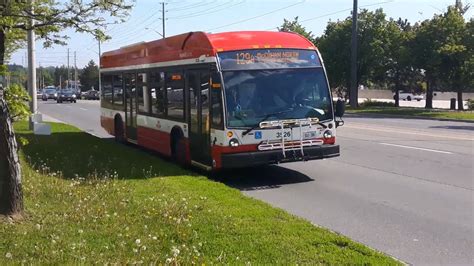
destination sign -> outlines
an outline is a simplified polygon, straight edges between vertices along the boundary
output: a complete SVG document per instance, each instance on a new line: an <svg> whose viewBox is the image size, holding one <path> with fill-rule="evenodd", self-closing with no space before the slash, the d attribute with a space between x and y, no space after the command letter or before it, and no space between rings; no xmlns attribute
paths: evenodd
<svg viewBox="0 0 474 266"><path fill-rule="evenodd" d="M233 70L256 69L265 69L298 68L321 67L321 63L315 51L311 50L283 49L257 49L253 50L247 50L218 53L220 63L222 70Z"/></svg>

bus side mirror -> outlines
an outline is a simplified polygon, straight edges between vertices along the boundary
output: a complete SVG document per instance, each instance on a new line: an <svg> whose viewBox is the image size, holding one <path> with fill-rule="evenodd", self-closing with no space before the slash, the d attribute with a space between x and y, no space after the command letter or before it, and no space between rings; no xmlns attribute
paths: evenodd
<svg viewBox="0 0 474 266"><path fill-rule="evenodd" d="M343 114L344 116L345 110L345 102L339 99L336 103L335 114L336 117L342 118Z"/></svg>

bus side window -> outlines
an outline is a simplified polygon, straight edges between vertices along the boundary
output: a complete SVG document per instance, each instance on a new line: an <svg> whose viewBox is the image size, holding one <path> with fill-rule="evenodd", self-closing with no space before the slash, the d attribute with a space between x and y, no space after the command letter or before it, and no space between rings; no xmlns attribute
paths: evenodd
<svg viewBox="0 0 474 266"><path fill-rule="evenodd" d="M160 116L165 115L165 102L166 96L164 88L164 82L162 72L150 72L149 89L148 96L150 100L151 104L151 114Z"/></svg>
<svg viewBox="0 0 474 266"><path fill-rule="evenodd" d="M210 88L211 92L211 114L212 118L211 127L215 129L222 129L224 128L223 123L223 115L222 110L223 112L222 103L222 89L220 76L218 73L214 72L211 77L211 84Z"/></svg>
<svg viewBox="0 0 474 266"><path fill-rule="evenodd" d="M112 98L113 100L112 91L112 76L103 74L102 77L102 86L101 90L102 96L102 105L104 106L108 106L112 105Z"/></svg>
<svg viewBox="0 0 474 266"><path fill-rule="evenodd" d="M123 90L122 75L118 74L120 75L114 75L113 78L113 104L116 105L123 105Z"/></svg>
<svg viewBox="0 0 474 266"><path fill-rule="evenodd" d="M149 113L150 111L150 99L148 94L147 79L147 74L145 73L138 73L137 78L137 88L138 108L139 112L145 113Z"/></svg>
<svg viewBox="0 0 474 266"><path fill-rule="evenodd" d="M166 72L165 77L166 82L165 82L167 105L167 116L173 119L184 120L184 77L181 71L176 71L174 72Z"/></svg>

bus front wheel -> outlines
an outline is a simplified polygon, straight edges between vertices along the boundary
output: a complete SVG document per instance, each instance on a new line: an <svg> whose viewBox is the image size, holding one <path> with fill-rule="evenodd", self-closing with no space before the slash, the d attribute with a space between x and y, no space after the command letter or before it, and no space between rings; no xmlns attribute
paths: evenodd
<svg viewBox="0 0 474 266"><path fill-rule="evenodd" d="M174 138L173 138L171 150L172 155L172 159L180 165L185 165L186 163L186 154L184 142L182 137L176 137Z"/></svg>
<svg viewBox="0 0 474 266"><path fill-rule="evenodd" d="M116 117L115 119L114 126L114 131L115 141L119 143L123 143L124 141L124 132L122 119L120 117Z"/></svg>

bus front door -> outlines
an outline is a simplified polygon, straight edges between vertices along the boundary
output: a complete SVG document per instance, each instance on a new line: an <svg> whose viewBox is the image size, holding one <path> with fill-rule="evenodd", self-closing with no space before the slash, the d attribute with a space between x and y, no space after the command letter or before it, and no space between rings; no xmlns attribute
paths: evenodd
<svg viewBox="0 0 474 266"><path fill-rule="evenodd" d="M124 77L125 106L126 133L126 137L132 142L137 140L137 102L136 79L136 74L125 74Z"/></svg>
<svg viewBox="0 0 474 266"><path fill-rule="evenodd" d="M189 129L190 149L192 164L205 168L211 167L212 163L210 149L209 100L209 82L210 80L209 71L203 71L191 70L187 72L187 83L190 109L189 118Z"/></svg>

